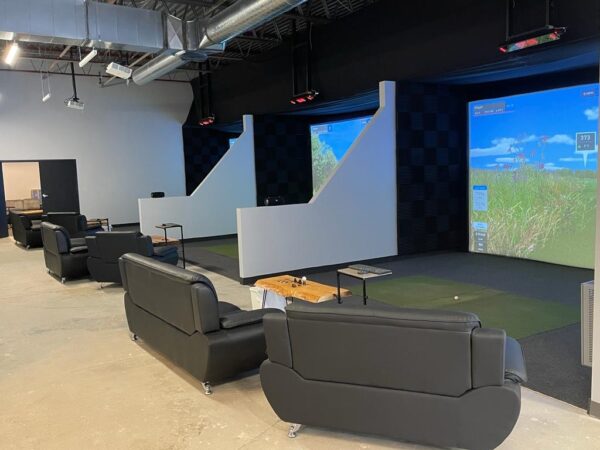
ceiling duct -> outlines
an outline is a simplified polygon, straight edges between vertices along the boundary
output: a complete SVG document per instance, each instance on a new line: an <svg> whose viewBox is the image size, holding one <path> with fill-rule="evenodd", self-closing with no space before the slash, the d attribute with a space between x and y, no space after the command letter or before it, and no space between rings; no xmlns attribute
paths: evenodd
<svg viewBox="0 0 600 450"><path fill-rule="evenodd" d="M139 85L145 84L183 65L190 59L197 60L207 59L206 53L224 50L226 41L242 33L258 26L304 3L307 0L239 0L234 4L207 21L188 21L185 26L186 46L185 51L163 53L135 71L133 75L134 82Z"/></svg>

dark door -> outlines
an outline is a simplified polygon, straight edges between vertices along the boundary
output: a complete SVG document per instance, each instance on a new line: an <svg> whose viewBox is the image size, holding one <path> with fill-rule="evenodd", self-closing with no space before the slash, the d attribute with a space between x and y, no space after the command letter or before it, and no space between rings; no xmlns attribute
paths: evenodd
<svg viewBox="0 0 600 450"><path fill-rule="evenodd" d="M42 195L42 208L44 212L79 212L79 201L76 160L47 160L39 162L40 179Z"/></svg>
<svg viewBox="0 0 600 450"><path fill-rule="evenodd" d="M2 164L0 161L0 238L8 237L8 231L7 220L5 198L3 177Z"/></svg>

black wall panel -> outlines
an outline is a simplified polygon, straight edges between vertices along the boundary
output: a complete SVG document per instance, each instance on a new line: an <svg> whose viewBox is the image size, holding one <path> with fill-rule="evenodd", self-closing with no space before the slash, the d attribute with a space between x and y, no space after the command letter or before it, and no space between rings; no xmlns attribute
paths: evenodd
<svg viewBox="0 0 600 450"><path fill-rule="evenodd" d="M468 238L468 219L466 137L466 103L462 92L452 90L446 86L411 83L397 83L397 147L398 251L399 255L442 250L466 250Z"/></svg>
<svg viewBox="0 0 600 450"><path fill-rule="evenodd" d="M186 186L187 195L190 195L214 167L222 157L229 150L229 139L238 135L215 130L211 128L184 126L183 131L184 152L185 164Z"/></svg>
<svg viewBox="0 0 600 450"><path fill-rule="evenodd" d="M308 202L312 196L312 175L309 122L303 117L280 116L274 115L259 115L254 117L255 160L257 196L257 205L263 205L266 197L271 196L283 196L286 204L303 203Z"/></svg>

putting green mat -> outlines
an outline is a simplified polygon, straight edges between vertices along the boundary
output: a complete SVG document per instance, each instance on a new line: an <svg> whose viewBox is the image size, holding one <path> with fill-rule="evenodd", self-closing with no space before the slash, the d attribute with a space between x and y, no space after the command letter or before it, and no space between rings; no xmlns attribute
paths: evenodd
<svg viewBox="0 0 600 450"><path fill-rule="evenodd" d="M451 280L422 276L409 276L379 281L367 282L367 293L370 298L401 307L435 309L447 309L470 312L478 315L484 327L505 329L508 335L518 339L579 322L580 318L580 311L578 307L547 301L529 298L477 285L456 282ZM362 292L359 285L353 285L353 292L358 295Z"/></svg>
<svg viewBox="0 0 600 450"><path fill-rule="evenodd" d="M226 256L231 258L238 259L238 243L232 243L230 244L224 244L214 245L203 247L206 250L219 255Z"/></svg>

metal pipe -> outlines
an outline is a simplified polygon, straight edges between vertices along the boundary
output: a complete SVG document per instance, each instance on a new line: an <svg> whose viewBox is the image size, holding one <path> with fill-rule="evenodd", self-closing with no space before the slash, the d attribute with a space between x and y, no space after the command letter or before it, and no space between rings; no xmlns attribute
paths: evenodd
<svg viewBox="0 0 600 450"><path fill-rule="evenodd" d="M138 85L144 85L151 81L164 75L184 65L187 61L183 60L181 57L185 51L181 51L174 54L164 53L151 60L143 66L133 72L132 80Z"/></svg>
<svg viewBox="0 0 600 450"><path fill-rule="evenodd" d="M304 3L307 0L240 0L227 8L210 19L204 30L204 34L200 42L199 49L204 49L225 42L234 37L266 22Z"/></svg>

